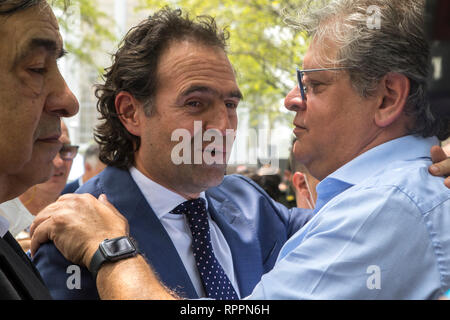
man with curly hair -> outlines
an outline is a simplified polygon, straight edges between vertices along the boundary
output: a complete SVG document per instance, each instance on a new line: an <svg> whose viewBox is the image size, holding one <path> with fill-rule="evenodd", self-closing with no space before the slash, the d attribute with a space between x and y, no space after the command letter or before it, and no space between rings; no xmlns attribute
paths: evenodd
<svg viewBox="0 0 450 320"><path fill-rule="evenodd" d="M307 19L297 22L298 26L310 33L312 41L304 60L304 70L297 70L299 84L286 96L285 107L295 112L296 156L316 178L322 180L317 189L317 201L313 218L285 242L285 237L292 232L291 221L301 215L288 213L247 180L235 176L223 178L224 164L176 167L169 159L174 146L169 134L176 128L184 128L195 137L195 120L203 120L202 132L212 128L226 136L227 129L236 129L236 106L241 98L231 68L222 47L193 40L178 30L181 38L171 33L172 46L152 47L161 53L158 63L148 57L142 63L153 66L156 82L137 80L129 72L140 74L138 56L146 53L135 37L153 42L154 32L131 33L123 48L130 48L130 56L117 55L106 81L109 93L99 94L100 106L109 105L112 111L107 121L116 117L118 126L106 132L113 137L123 124L134 143L128 146L121 144L125 154L110 150L108 159L130 170L107 169L90 186L95 196L105 192L118 211L100 195L100 203L94 197L85 195L64 198L39 216L33 227L32 252L42 242L50 238L68 259L89 267L94 275L100 297L119 299L168 299L188 296L165 273L181 272L172 259L167 260L169 237L152 245L138 240L149 263L126 241L129 233L135 238L138 230L155 236L159 231L145 223L147 199L157 197L176 205L187 199L186 208L192 201L199 205L192 209L205 212L200 206L203 190L212 216L208 227L222 245L218 231L222 231L231 253L223 246L214 246L214 253L225 252L224 257L210 260L204 256L206 248L194 253L193 270L198 266L198 283L203 286L207 297L218 298L203 277L205 265L198 257L212 262L217 271L219 263L236 291L232 296L243 298L249 290L251 299L438 299L449 287L450 229L450 191L444 185L444 179L431 176L427 171L430 165L429 150L449 135L449 123L435 117L426 98L426 86L429 49L423 31L423 1L338 0L307 15ZM47 281L64 282L62 275L69 264L52 245L44 244L35 257L50 260L59 267L59 276L52 279L52 268L40 268ZM188 225L176 212L185 212L191 228L191 211L178 207L162 209L172 222L173 235L187 235ZM383 20L381 29L367 28L367 10L370 5L378 5ZM202 225L182 241L185 247L199 248L193 233L205 235L206 225ZM121 197L128 192L136 194L131 215ZM148 181L147 177L182 197L172 202L168 193ZM225 149L201 147L201 153L226 153ZM123 175L145 187L139 190L124 182ZM271 271L265 268L272 264L271 252L277 252L277 260ZM134 83L141 90L129 93L127 83ZM123 213L130 222L130 233L125 220L117 211ZM176 225L178 219L183 220L178 233ZM133 169L127 166L133 155ZM108 179L108 172L114 172L114 178ZM121 70L121 63L131 66ZM148 92L156 93L145 100ZM245 264L249 272L241 272ZM279 251L280 240L285 245ZM214 222L223 227L215 229ZM114 196L110 186L116 189Z"/></svg>

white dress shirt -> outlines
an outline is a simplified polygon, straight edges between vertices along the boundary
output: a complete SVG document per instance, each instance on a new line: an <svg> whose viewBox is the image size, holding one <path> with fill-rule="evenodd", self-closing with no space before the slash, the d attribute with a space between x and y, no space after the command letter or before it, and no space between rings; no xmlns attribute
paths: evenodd
<svg viewBox="0 0 450 320"><path fill-rule="evenodd" d="M0 204L0 216L4 217L9 223L9 230L11 234L15 237L22 231L30 226L34 220L35 216L31 214L27 208L23 205L19 198L15 198Z"/></svg>
<svg viewBox="0 0 450 320"><path fill-rule="evenodd" d="M184 215L171 214L170 212L187 199L151 180L134 167L129 171L133 179L165 229L172 241L179 255L199 297L205 297L205 293L202 283L200 275L197 269L196 264L191 245L192 243L192 237L187 219ZM221 231L208 212L208 218L212 245L215 255L234 287L238 295L240 296L234 271L231 251ZM200 197L206 200L204 192L201 192ZM206 205L208 210L207 200Z"/></svg>
<svg viewBox="0 0 450 320"><path fill-rule="evenodd" d="M9 223L4 217L0 216L0 238L4 238L2 237L8 232L9 224Z"/></svg>

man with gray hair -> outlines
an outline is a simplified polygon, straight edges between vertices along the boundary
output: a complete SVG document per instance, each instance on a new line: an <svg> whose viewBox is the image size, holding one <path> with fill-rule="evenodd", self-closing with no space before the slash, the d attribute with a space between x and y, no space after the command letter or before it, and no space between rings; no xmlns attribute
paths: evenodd
<svg viewBox="0 0 450 320"><path fill-rule="evenodd" d="M297 70L299 85L286 96L285 107L295 112L296 158L303 163L311 174L322 181L317 188L318 197L314 217L285 243L272 270L264 275L248 299L436 299L450 288L450 191L443 186L444 179L429 176L427 167L432 163L427 152L432 146L435 153L439 140L449 137L450 127L448 121L436 118L425 97L429 50L423 29L423 1L361 0L338 0L305 14L306 19L295 22L298 27L309 32L312 40L304 60L304 70ZM172 299L175 294L166 290L152 270L143 259L136 258L105 264L100 271L97 285L102 298L123 298ZM82 203L74 198L67 198L41 215L33 227L33 246L50 237L66 256L89 265L97 238L75 246L71 240L85 232L83 218L76 213ZM103 221L103 232L109 229L113 235L120 234L126 224L116 210L110 206L111 212L97 211L98 221ZM379 12L380 28L374 28L368 23L370 9L374 5ZM85 196L83 209L93 202ZM65 209L64 214L57 214L62 204ZM76 252L81 249L91 253L82 255ZM57 217L59 223L51 223Z"/></svg>
<svg viewBox="0 0 450 320"><path fill-rule="evenodd" d="M81 177L67 184L61 193L61 195L69 193L73 193L81 186L87 181L101 172L106 166L99 158L100 149L98 143L91 143L88 147L84 153L84 173Z"/></svg>
<svg viewBox="0 0 450 320"><path fill-rule="evenodd" d="M59 139L61 135L61 117L73 116L78 110L78 103L59 72L57 61L65 53L57 21L48 3L43 0L2 0L0 4L0 31L1 35L0 48L1 53L0 60L0 134L0 203L13 199L23 193L33 185L47 181L54 172L53 160L63 146ZM8 230L10 225L7 220L0 216L0 299L50 299L51 297L39 274Z"/></svg>

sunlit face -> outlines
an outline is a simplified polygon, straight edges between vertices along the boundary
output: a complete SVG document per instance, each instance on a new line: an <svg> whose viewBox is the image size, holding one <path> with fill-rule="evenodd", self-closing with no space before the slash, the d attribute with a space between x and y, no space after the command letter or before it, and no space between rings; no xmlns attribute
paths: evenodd
<svg viewBox="0 0 450 320"><path fill-rule="evenodd" d="M298 86L293 88L286 98L285 103L286 108L296 112L294 123L295 127L294 132L297 138L295 149L296 160L304 164L313 176L321 180L363 152L366 147L371 141L374 131L377 130L373 120L376 104L371 100L360 97L351 84L347 69L337 71L325 71L306 73L303 79L308 88L307 102L302 101ZM324 51L322 42L318 43L313 41L304 58L304 69L330 68L335 66L327 65L322 58L325 51L331 57L336 56L337 49L334 43L328 43L328 50Z"/></svg>
<svg viewBox="0 0 450 320"><path fill-rule="evenodd" d="M194 140L195 136L210 130L220 133L225 141L226 134L237 129L237 109L241 96L232 67L225 53L222 49L202 45L196 42L189 41L173 42L162 55L157 69L158 79L158 86L154 106L154 114L145 119L144 129L141 138L141 147L136 156L137 167L157 182L185 196L197 194L211 187L221 183L226 169L226 163L209 165L204 162L200 164L184 164L176 165L172 160L172 151L179 141L171 141L173 132L178 129L185 129L192 138L189 142L192 152L200 148L200 153L206 153L205 148L215 141L205 142L195 145ZM223 150L215 149L214 154L226 158L225 148L226 142L222 141ZM201 125L194 126L194 121L201 121Z"/></svg>
<svg viewBox="0 0 450 320"><path fill-rule="evenodd" d="M58 69L57 60L63 53L63 45L56 19L47 3L43 1L38 5L16 13L8 17L0 17L0 35L2 40L0 44L0 69L2 73L0 81L0 151L2 155L0 162L1 174L15 175L20 173L25 164L30 161L34 161L32 165L40 169L35 171L27 178L29 186L49 178L53 167L52 161L61 146L59 139L61 134L60 121L61 116L73 116L78 110L78 102L67 86Z"/></svg>

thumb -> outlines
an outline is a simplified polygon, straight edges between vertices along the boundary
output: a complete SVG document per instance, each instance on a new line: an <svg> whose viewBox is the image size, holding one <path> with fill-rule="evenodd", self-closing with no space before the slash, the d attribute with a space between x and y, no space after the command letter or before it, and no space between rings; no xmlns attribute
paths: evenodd
<svg viewBox="0 0 450 320"><path fill-rule="evenodd" d="M126 221L128 220L116 209L114 205L110 203L105 194L101 194L98 199L99 201L109 209L117 216Z"/></svg>
<svg viewBox="0 0 450 320"><path fill-rule="evenodd" d="M117 213L118 212L116 208L110 203L106 195L105 194L101 194L98 199L102 204L106 206L110 209L115 213Z"/></svg>
<svg viewBox="0 0 450 320"><path fill-rule="evenodd" d="M431 155L433 163L433 164L430 168L430 172L434 175L441 175L449 169L445 167L445 166L449 164L445 162L443 164L443 161L447 159L447 157L445 153L441 147L437 146L433 146L431 149Z"/></svg>
<svg viewBox="0 0 450 320"><path fill-rule="evenodd" d="M101 202L105 205L108 205L109 204L110 206L110 202L108 200L106 195L105 194L101 194L98 199Z"/></svg>

